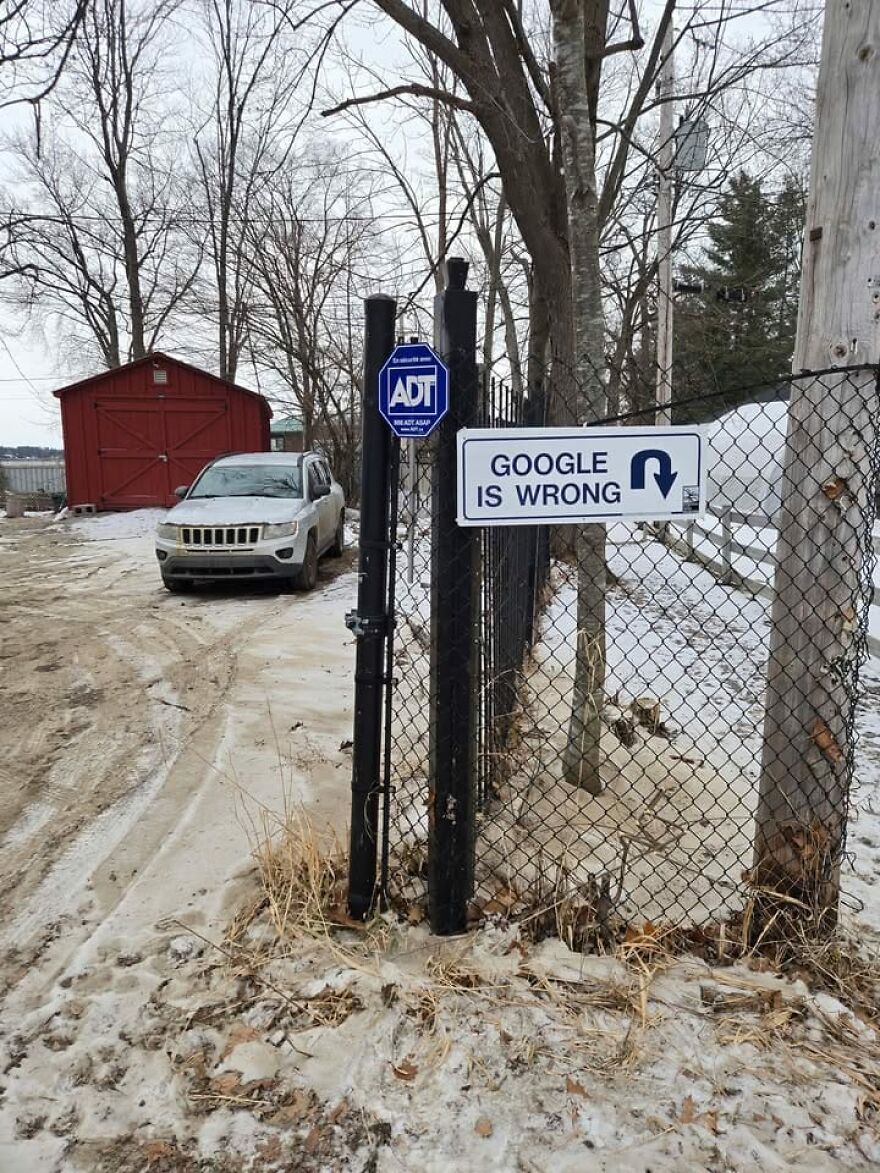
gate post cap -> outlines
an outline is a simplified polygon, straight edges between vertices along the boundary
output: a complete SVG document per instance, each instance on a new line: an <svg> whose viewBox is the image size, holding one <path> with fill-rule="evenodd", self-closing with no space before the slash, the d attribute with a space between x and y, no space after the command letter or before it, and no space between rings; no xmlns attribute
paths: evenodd
<svg viewBox="0 0 880 1173"><path fill-rule="evenodd" d="M449 257L446 262L447 289L465 290L469 267L469 262L465 259L461 257Z"/></svg>

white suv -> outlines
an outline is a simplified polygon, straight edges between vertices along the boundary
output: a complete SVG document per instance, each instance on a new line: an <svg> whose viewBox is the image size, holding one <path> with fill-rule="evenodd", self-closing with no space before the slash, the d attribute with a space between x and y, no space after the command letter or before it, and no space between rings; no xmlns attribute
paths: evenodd
<svg viewBox="0 0 880 1173"><path fill-rule="evenodd" d="M315 453L298 454L273 452L236 454L218 458L204 468L192 485L175 491L183 500L171 509L156 531L156 553L165 587L174 592L190 590L196 582L241 579L275 579L288 589L312 590L316 583L319 557L325 553L341 555L344 542L344 495L323 457Z"/></svg>

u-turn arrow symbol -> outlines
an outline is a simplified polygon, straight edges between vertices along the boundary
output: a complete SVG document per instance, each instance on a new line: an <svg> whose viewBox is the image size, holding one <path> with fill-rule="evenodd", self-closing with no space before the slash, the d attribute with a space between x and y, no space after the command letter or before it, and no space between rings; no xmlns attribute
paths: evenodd
<svg viewBox="0 0 880 1173"><path fill-rule="evenodd" d="M665 500L679 475L672 471L672 461L668 453L658 449L647 449L636 453L631 459L631 488L635 490L644 489L646 481L646 466L649 460L656 460L659 465L659 472L654 473L654 478Z"/></svg>

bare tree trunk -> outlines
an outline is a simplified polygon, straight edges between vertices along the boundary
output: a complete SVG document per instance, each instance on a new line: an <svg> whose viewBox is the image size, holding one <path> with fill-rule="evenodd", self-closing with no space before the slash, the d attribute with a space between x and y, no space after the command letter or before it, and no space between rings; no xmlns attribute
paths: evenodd
<svg viewBox="0 0 880 1173"><path fill-rule="evenodd" d="M529 316L527 374L527 385L531 394L544 388L547 374L550 333L550 322L548 306L539 288L537 279L533 270L529 282Z"/></svg>
<svg viewBox="0 0 880 1173"><path fill-rule="evenodd" d="M830 928L835 922L854 744L852 724L859 668L864 654L860 626L870 599L871 523L874 514L879 405L875 370L803 378L792 390L777 546L771 638L753 877L760 893L779 893L784 907L815 918L815 927ZM820 370L832 363L880 363L880 322L868 292L877 276L877 124L880 119L880 55L869 47L880 44L880 9L873 0L829 0L826 10L794 370ZM766 914L776 916L780 901L770 897Z"/></svg>
<svg viewBox="0 0 880 1173"><path fill-rule="evenodd" d="M560 113L560 128L568 211L568 235L571 260L572 310L576 390L574 408L579 425L603 418L606 413L606 391L604 377L604 327L600 279L598 201L596 184L593 123L585 63L586 55L584 12L580 0L551 0ZM581 527L577 543L578 572L577 639L573 695L567 743L563 763L566 782L595 794L601 792L600 747L606 664L605 627L605 526L592 524Z"/></svg>
<svg viewBox="0 0 880 1173"><path fill-rule="evenodd" d="M145 313L144 300L141 285L141 265L138 247L137 228L129 201L124 169L116 191L122 229L124 264L128 288L131 338L131 359L136 360L146 356L145 337Z"/></svg>

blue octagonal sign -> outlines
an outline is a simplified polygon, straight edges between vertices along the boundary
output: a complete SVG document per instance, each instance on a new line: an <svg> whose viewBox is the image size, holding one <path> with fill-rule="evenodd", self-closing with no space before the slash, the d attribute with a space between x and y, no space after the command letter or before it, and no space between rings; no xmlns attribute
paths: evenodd
<svg viewBox="0 0 880 1173"><path fill-rule="evenodd" d="M448 369L432 349L422 342L397 345L380 372L378 403L380 413L397 436L403 438L423 438L429 435L448 410Z"/></svg>

